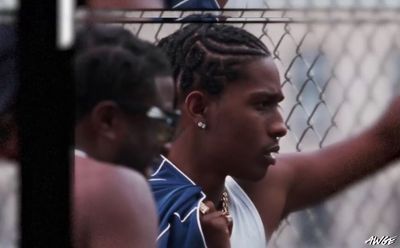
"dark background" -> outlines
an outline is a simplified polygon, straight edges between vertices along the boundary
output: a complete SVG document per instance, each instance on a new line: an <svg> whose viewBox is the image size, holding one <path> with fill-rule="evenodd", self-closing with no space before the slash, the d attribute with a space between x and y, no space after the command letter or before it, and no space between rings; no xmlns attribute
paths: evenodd
<svg viewBox="0 0 400 248"><path fill-rule="evenodd" d="M63 51L56 48L56 26L57 22L56 7L56 1L21 1L17 16L18 38L20 87L17 99L17 120L20 130L20 160L22 184L20 236L22 237L20 247L48 247L55 248L70 247L70 227L69 218L70 213L69 190L71 151L73 136L73 95L74 89L71 78L70 67L71 50Z"/></svg>

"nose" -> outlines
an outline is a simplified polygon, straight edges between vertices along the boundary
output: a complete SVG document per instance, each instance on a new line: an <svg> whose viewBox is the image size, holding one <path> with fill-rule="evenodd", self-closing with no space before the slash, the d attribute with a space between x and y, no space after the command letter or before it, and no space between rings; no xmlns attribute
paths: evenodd
<svg viewBox="0 0 400 248"><path fill-rule="evenodd" d="M285 136L287 133L287 128L284 122L283 121L278 123L277 123L275 127L274 128L273 133L274 137L280 138L281 137Z"/></svg>
<svg viewBox="0 0 400 248"><path fill-rule="evenodd" d="M278 138L285 136L287 133L287 128L283 120L283 118L281 114L277 112L276 116L273 121L272 125L270 125L269 132L269 134L271 137Z"/></svg>

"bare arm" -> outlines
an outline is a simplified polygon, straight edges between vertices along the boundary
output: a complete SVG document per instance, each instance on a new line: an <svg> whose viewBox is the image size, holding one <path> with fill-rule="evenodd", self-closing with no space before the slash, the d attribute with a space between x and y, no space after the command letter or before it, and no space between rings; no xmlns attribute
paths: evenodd
<svg viewBox="0 0 400 248"><path fill-rule="evenodd" d="M290 166L292 175L290 177L287 199L283 214L284 215L320 202L349 185L381 169L400 156L400 97L397 97L392 103L384 114L373 126L356 136L314 152L306 154L295 154L286 156L282 156L283 165Z"/></svg>

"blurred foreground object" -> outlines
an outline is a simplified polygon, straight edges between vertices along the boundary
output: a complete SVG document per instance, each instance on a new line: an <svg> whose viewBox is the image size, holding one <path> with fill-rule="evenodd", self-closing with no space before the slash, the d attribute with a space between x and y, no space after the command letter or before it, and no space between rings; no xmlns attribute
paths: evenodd
<svg viewBox="0 0 400 248"><path fill-rule="evenodd" d="M19 183L18 176L18 168L16 161L18 155L17 140L17 129L15 121L15 114L14 109L16 92L18 86L17 81L16 58L16 39L15 28L10 25L2 25L0 28L0 247L5 248L17 247L18 231L17 227L18 219L18 187Z"/></svg>

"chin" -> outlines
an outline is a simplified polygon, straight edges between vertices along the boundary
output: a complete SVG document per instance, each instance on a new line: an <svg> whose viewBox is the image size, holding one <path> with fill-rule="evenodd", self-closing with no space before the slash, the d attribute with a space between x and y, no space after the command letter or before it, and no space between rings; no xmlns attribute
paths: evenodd
<svg viewBox="0 0 400 248"><path fill-rule="evenodd" d="M266 176L267 170L266 168L263 173L259 173L255 175L250 179L249 180L256 182L261 180Z"/></svg>
<svg viewBox="0 0 400 248"><path fill-rule="evenodd" d="M248 181L256 182L261 180L265 177L267 172L268 166L266 168L265 164L263 167L259 167L255 169L256 168L250 168L253 170L247 169L247 171L246 172L236 173L239 175L234 175L235 178L242 179Z"/></svg>

